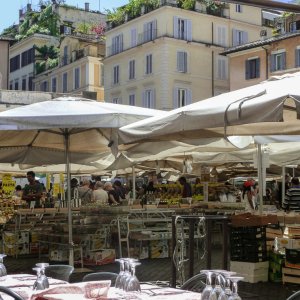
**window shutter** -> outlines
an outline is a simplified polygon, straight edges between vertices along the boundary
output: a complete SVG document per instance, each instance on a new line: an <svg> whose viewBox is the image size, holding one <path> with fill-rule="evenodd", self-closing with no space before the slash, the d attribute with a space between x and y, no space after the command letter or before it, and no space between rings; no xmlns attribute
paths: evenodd
<svg viewBox="0 0 300 300"><path fill-rule="evenodd" d="M174 109L178 108L178 90L179 90L178 88L174 88L173 91L173 107Z"/></svg>
<svg viewBox="0 0 300 300"><path fill-rule="evenodd" d="M286 52L282 53L282 70L285 70L286 68Z"/></svg>
<svg viewBox="0 0 300 300"><path fill-rule="evenodd" d="M295 67L299 67L299 49L296 48L295 51Z"/></svg>
<svg viewBox="0 0 300 300"><path fill-rule="evenodd" d="M248 32L244 31L243 32L243 44L249 43L248 42Z"/></svg>
<svg viewBox="0 0 300 300"><path fill-rule="evenodd" d="M142 107L146 108L146 91L143 91L142 94Z"/></svg>
<svg viewBox="0 0 300 300"><path fill-rule="evenodd" d="M157 20L155 20L157 19L153 20L152 25L152 39L156 39L157 37Z"/></svg>
<svg viewBox="0 0 300 300"><path fill-rule="evenodd" d="M276 60L275 54L272 54L270 57L270 71L273 72L275 71L276 63L275 62L275 58Z"/></svg>
<svg viewBox="0 0 300 300"><path fill-rule="evenodd" d="M174 20L173 28L174 32L173 34L175 39L176 37L177 39L179 38L178 25L178 19L179 21L178 17L174 16L173 20Z"/></svg>
<svg viewBox="0 0 300 300"><path fill-rule="evenodd" d="M181 53L183 52L179 51L177 53L177 71L181 71Z"/></svg>
<svg viewBox="0 0 300 300"><path fill-rule="evenodd" d="M151 104L151 108L155 109L156 107L156 91L154 88L152 91L152 96L151 101L152 99Z"/></svg>
<svg viewBox="0 0 300 300"><path fill-rule="evenodd" d="M187 70L187 52L183 52L183 70L186 74Z"/></svg>
<svg viewBox="0 0 300 300"><path fill-rule="evenodd" d="M119 42L120 44L119 47L121 53L123 50L123 34L120 34L120 37Z"/></svg>
<svg viewBox="0 0 300 300"><path fill-rule="evenodd" d="M136 28L132 28L131 31L131 47L135 47L137 44L137 30Z"/></svg>
<svg viewBox="0 0 300 300"><path fill-rule="evenodd" d="M186 52L180 51L178 53L178 71L180 72L184 72L184 53Z"/></svg>
<svg viewBox="0 0 300 300"><path fill-rule="evenodd" d="M192 91L189 89L185 90L187 91L187 98L186 105L188 105L192 103Z"/></svg>
<svg viewBox="0 0 300 300"><path fill-rule="evenodd" d="M238 30L234 29L232 31L232 44L233 46L237 46L238 42L237 37L237 31Z"/></svg>
<svg viewBox="0 0 300 300"><path fill-rule="evenodd" d="M260 58L256 59L256 78L259 78L260 76Z"/></svg>
<svg viewBox="0 0 300 300"><path fill-rule="evenodd" d="M251 61L247 60L245 62L245 77L246 81L248 79L250 79L250 62Z"/></svg>
<svg viewBox="0 0 300 300"><path fill-rule="evenodd" d="M186 34L186 40L188 41L192 41L192 22L191 20L187 20L186 23L186 29L187 27Z"/></svg>

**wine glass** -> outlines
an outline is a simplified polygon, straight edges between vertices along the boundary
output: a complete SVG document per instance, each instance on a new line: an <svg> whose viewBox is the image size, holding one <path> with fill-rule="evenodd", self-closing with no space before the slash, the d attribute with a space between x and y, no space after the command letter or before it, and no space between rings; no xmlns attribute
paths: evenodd
<svg viewBox="0 0 300 300"><path fill-rule="evenodd" d="M229 300L241 300L241 298L238 294L238 283L237 285L238 281L245 279L243 277L233 276L235 277L230 277L230 279L232 283L232 293L228 299Z"/></svg>
<svg viewBox="0 0 300 300"><path fill-rule="evenodd" d="M225 286L220 295L219 296L218 300L228 300L229 296L233 293L232 292L230 288L230 276L236 275L236 272L230 271L225 271L225 270L220 273L224 276L225 280Z"/></svg>
<svg viewBox="0 0 300 300"><path fill-rule="evenodd" d="M3 262L3 258L7 256L4 254L0 254L0 280L4 280L6 279L7 271L5 266Z"/></svg>
<svg viewBox="0 0 300 300"><path fill-rule="evenodd" d="M124 258L119 258L121 259L115 259L116 262L117 260L120 264L120 271L116 279L115 284L115 288L122 289L122 284L121 286L122 278L126 276L125 271L125 262Z"/></svg>
<svg viewBox="0 0 300 300"><path fill-rule="evenodd" d="M128 292L138 291L139 292L141 291L140 284L140 283L138 279L135 274L135 270L136 266L141 265L141 263L137 261L130 261L130 270L131 272L130 277L127 278L126 282L125 291Z"/></svg>
<svg viewBox="0 0 300 300"><path fill-rule="evenodd" d="M211 278L212 272L209 270L201 270L200 274L201 273L207 274L206 275L206 286L202 292L201 295L201 300L209 300L210 295L213 289L212 284Z"/></svg>
<svg viewBox="0 0 300 300"><path fill-rule="evenodd" d="M35 268L32 269L37 272L37 278L33 286L33 289L36 290L42 290L48 288L49 288L49 283L48 279L45 274L45 268L50 265L47 263L37 263Z"/></svg>
<svg viewBox="0 0 300 300"><path fill-rule="evenodd" d="M223 290L222 285L221 287L221 282L223 278L223 277L220 270L215 270L214 272L216 276L215 281L215 285L209 297L209 300L218 300L219 297Z"/></svg>

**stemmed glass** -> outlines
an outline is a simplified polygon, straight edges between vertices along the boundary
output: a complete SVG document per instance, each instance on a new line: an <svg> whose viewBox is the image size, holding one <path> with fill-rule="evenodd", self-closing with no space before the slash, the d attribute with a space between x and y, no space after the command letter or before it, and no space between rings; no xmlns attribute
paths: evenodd
<svg viewBox="0 0 300 300"><path fill-rule="evenodd" d="M115 288L122 289L122 285L121 285L123 277L126 277L125 270L125 259L123 258L119 258L121 259L115 259L116 262L117 260L120 264L120 271L116 279L115 284Z"/></svg>
<svg viewBox="0 0 300 300"><path fill-rule="evenodd" d="M212 291L213 290L211 277L212 273L210 270L201 270L201 274L202 273L206 274L206 286L202 292L201 296L201 300L209 300L210 295Z"/></svg>
<svg viewBox="0 0 300 300"><path fill-rule="evenodd" d="M37 263L35 268L32 269L37 272L37 278L33 286L33 289L36 290L42 290L48 288L49 288L49 284L48 279L45 274L45 268L50 265L47 263Z"/></svg>
<svg viewBox="0 0 300 300"><path fill-rule="evenodd" d="M6 279L7 271L5 266L3 262L3 258L7 256L4 254L0 254L0 280L4 280Z"/></svg>
<svg viewBox="0 0 300 300"><path fill-rule="evenodd" d="M230 277L230 279L232 283L232 295L227 299L230 300L241 300L241 298L238 294L238 283L237 285L238 281L245 279L243 277L233 276L235 277Z"/></svg>
<svg viewBox="0 0 300 300"><path fill-rule="evenodd" d="M131 261L130 259L129 264L130 262L130 268L131 272L130 277L128 277L126 281L125 290L126 292L137 291L141 292L140 283L138 279L135 274L135 267L141 264L140 262L136 261Z"/></svg>
<svg viewBox="0 0 300 300"><path fill-rule="evenodd" d="M222 274L220 273L224 270L215 270L214 272L216 276L215 281L215 285L209 297L209 300L218 300L219 297L223 290L221 285L221 281L223 278Z"/></svg>
<svg viewBox="0 0 300 300"><path fill-rule="evenodd" d="M223 270L225 271L220 272L225 278L225 286L220 295L219 296L218 300L228 300L229 296L233 293L232 292L230 288L230 276L236 275L236 272L231 271L227 271Z"/></svg>

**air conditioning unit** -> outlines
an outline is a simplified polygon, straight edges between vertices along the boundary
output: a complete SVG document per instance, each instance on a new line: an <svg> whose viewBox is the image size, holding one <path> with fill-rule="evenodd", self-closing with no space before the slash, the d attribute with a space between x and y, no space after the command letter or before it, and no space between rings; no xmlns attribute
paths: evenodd
<svg viewBox="0 0 300 300"><path fill-rule="evenodd" d="M260 32L260 36L263 37L267 36L267 30L261 30Z"/></svg>

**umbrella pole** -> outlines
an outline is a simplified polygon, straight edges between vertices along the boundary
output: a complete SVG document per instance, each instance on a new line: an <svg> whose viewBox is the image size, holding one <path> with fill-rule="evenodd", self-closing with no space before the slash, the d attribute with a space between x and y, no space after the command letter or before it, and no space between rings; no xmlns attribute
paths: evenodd
<svg viewBox="0 0 300 300"><path fill-rule="evenodd" d="M263 168L262 149L262 145L260 144L257 145L258 157L257 167L258 169L258 178L259 194L258 192L259 198L259 214L262 215L263 211L263 189L264 185L263 172L262 168Z"/></svg>
<svg viewBox="0 0 300 300"><path fill-rule="evenodd" d="M132 186L133 190L133 200L136 200L136 182L135 178L136 180L135 175L135 166L132 166L132 180L133 188Z"/></svg>
<svg viewBox="0 0 300 300"><path fill-rule="evenodd" d="M74 246L73 242L72 229L72 217L71 196L71 192L70 175L71 177L70 170L69 147L69 135L68 130L66 130L64 135L65 143L65 149L66 163L67 183L67 195L68 215L68 223L69 243L69 265L74 266L74 250L73 246Z"/></svg>

